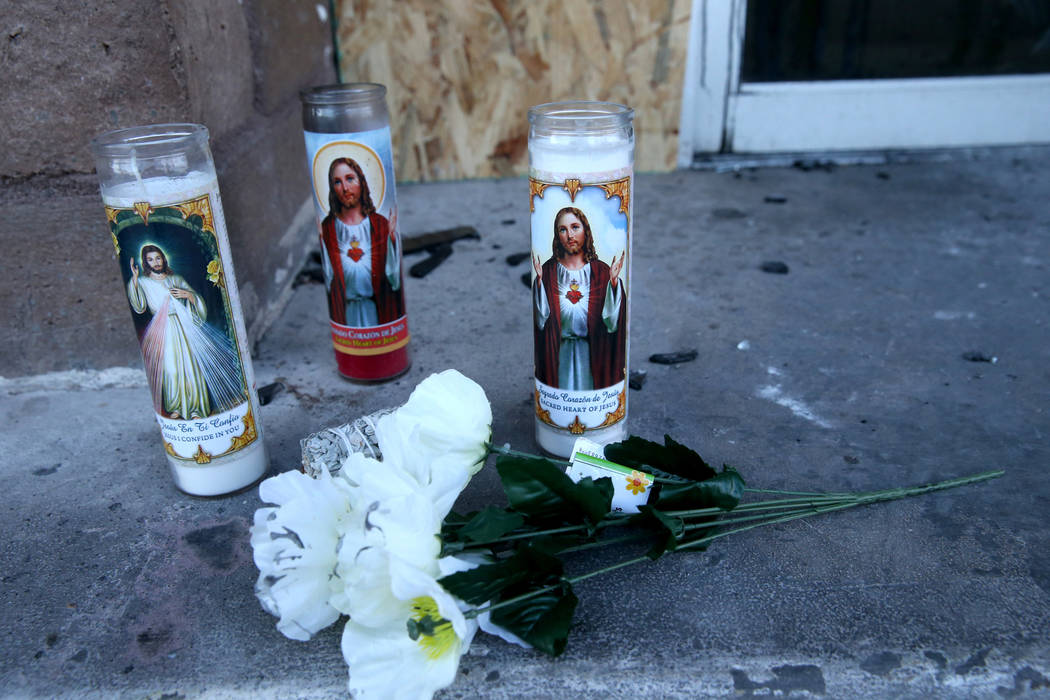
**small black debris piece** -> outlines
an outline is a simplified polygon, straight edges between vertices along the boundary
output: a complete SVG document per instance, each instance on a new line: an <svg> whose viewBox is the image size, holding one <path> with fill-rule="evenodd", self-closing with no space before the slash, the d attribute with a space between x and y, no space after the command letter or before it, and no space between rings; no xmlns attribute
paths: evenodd
<svg viewBox="0 0 1050 700"><path fill-rule="evenodd" d="M854 465L859 463L859 459L857 457L850 455L844 455L843 458L844 461L849 464Z"/></svg>
<svg viewBox="0 0 1050 700"><path fill-rule="evenodd" d="M259 403L264 406L270 403L276 395L286 387L280 382L275 382L262 387L258 391Z"/></svg>
<svg viewBox="0 0 1050 700"><path fill-rule="evenodd" d="M835 167L835 163L830 160L818 159L798 159L793 162L793 167L800 170L807 172L814 170L823 170L827 172L833 171Z"/></svg>
<svg viewBox="0 0 1050 700"><path fill-rule="evenodd" d="M634 390L640 390L642 389L647 378L647 372L644 370L634 370L630 372L629 387Z"/></svg>
<svg viewBox="0 0 1050 700"><path fill-rule="evenodd" d="M521 275L521 281L527 288L531 289L532 285L531 272L526 272Z"/></svg>
<svg viewBox="0 0 1050 700"><path fill-rule="evenodd" d="M412 236L403 236L402 249L404 254L409 254L424 250L433 253L431 249L464 238L470 238L480 240L481 236L474 226L459 226L453 228L419 234Z"/></svg>
<svg viewBox="0 0 1050 700"><path fill-rule="evenodd" d="M649 361L657 364L672 365L693 361L698 357L698 351L694 349L669 353L664 353L654 354L649 357Z"/></svg>
<svg viewBox="0 0 1050 700"><path fill-rule="evenodd" d="M883 171L876 172L876 178L883 180L887 180L891 179L891 175L887 172Z"/></svg>
<svg viewBox="0 0 1050 700"><path fill-rule="evenodd" d="M728 220L745 218L749 215L745 212L735 208L714 208L711 213L714 218Z"/></svg>
<svg viewBox="0 0 1050 700"><path fill-rule="evenodd" d="M530 257L530 252L518 252L507 256L506 261L509 266L515 266L519 264L523 261Z"/></svg>
<svg viewBox="0 0 1050 700"><path fill-rule="evenodd" d="M305 284L324 284L324 276L323 269L320 262L314 264L308 262L299 272L293 282L293 289Z"/></svg>
<svg viewBox="0 0 1050 700"><path fill-rule="evenodd" d="M993 356L989 356L979 351L969 351L962 354L962 358L971 362L977 362L996 363L998 358Z"/></svg>
<svg viewBox="0 0 1050 700"><path fill-rule="evenodd" d="M431 253L429 257L411 266L409 273L413 278L423 278L431 272L452 254L453 250L451 242L445 242L427 247L427 251Z"/></svg>
<svg viewBox="0 0 1050 700"><path fill-rule="evenodd" d="M764 202L774 204L782 204L788 202L787 197L779 194L775 194L773 195L766 195L764 198Z"/></svg>
<svg viewBox="0 0 1050 700"><path fill-rule="evenodd" d="M501 221L501 224L506 226L513 225L516 223L516 219L512 218L508 218L510 219L505 219Z"/></svg>
<svg viewBox="0 0 1050 700"><path fill-rule="evenodd" d="M765 261L760 266L761 271L772 274L789 274L789 268L787 264L781 261Z"/></svg>

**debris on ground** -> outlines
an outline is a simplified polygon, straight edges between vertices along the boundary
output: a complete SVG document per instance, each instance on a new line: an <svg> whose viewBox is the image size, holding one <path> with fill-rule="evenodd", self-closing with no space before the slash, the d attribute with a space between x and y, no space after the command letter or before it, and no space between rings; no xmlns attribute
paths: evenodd
<svg viewBox="0 0 1050 700"><path fill-rule="evenodd" d="M998 358L994 356L989 356L979 351L970 351L962 353L962 358L971 362L985 362L994 364L998 362Z"/></svg>
<svg viewBox="0 0 1050 700"><path fill-rule="evenodd" d="M457 227L403 237L402 242L402 252L407 255L423 251L430 254L428 258L412 266L409 270L410 276L417 278L425 277L453 253L452 242L466 238L480 240L481 236L473 226L459 226Z"/></svg>
<svg viewBox="0 0 1050 700"><path fill-rule="evenodd" d="M474 226L458 226L453 228L402 237L402 250L404 254L410 254L424 250L428 251L432 247L445 243L449 243L466 238L480 240L481 236Z"/></svg>
<svg viewBox="0 0 1050 700"><path fill-rule="evenodd" d="M673 365L692 361L696 359L698 355L698 350L694 349L680 351L669 353L662 353L650 355L649 361L658 364L669 365Z"/></svg>
<svg viewBox="0 0 1050 700"><path fill-rule="evenodd" d="M444 242L430 246L426 250L430 253L429 257L411 266L409 273L413 278L423 278L435 269L446 259L452 254L453 250L451 242Z"/></svg>
<svg viewBox="0 0 1050 700"><path fill-rule="evenodd" d="M781 261L765 261L760 266L761 271L772 274L789 274L789 268L787 264Z"/></svg>
<svg viewBox="0 0 1050 700"><path fill-rule="evenodd" d="M280 382L275 382L259 388L257 393L258 393L259 404L262 406L269 404L277 394L285 388L284 384Z"/></svg>
<svg viewBox="0 0 1050 700"><path fill-rule="evenodd" d="M295 288L303 284L324 284L324 277L320 253L317 249L309 254L307 261L306 261L293 282L292 287Z"/></svg>
<svg viewBox="0 0 1050 700"><path fill-rule="evenodd" d="M630 372L629 383L629 387L634 390L640 390L642 389L647 378L647 372L644 370L634 370Z"/></svg>

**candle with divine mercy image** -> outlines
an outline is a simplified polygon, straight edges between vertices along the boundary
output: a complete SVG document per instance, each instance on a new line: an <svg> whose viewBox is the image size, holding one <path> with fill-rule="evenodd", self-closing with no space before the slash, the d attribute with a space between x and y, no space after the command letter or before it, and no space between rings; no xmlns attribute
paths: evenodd
<svg viewBox="0 0 1050 700"><path fill-rule="evenodd" d="M253 373L216 176L205 127L194 124L167 124L124 129L104 134L92 142L109 231L123 279L126 299L131 311L167 459L177 488L192 495L212 496L237 491L254 483L265 474L269 462L263 440Z"/></svg>
<svg viewBox="0 0 1050 700"><path fill-rule="evenodd" d="M626 436L632 219L633 149L633 110L622 105L599 102L567 102L539 105L529 110L529 133L532 288L531 310L533 323L535 386L534 401L536 441L546 452L568 458L577 437L584 436L602 445L622 439Z"/></svg>

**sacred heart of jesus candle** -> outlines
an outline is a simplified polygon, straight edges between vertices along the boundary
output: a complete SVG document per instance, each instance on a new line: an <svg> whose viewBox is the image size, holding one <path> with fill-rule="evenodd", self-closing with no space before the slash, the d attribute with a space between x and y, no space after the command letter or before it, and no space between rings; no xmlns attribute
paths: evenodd
<svg viewBox="0 0 1050 700"><path fill-rule="evenodd" d="M144 363L156 418L176 486L187 493L208 496L234 492L255 482L267 471L268 459L258 418L259 406L217 180L205 126L195 124L165 124L124 129L104 134L92 142L107 221Z"/></svg>
<svg viewBox="0 0 1050 700"><path fill-rule="evenodd" d="M532 290L535 384L534 400L536 440L543 449L557 456L568 457L578 436L604 445L626 437L628 360L633 163L633 110L622 105L598 102L564 102L536 106L529 110L529 133Z"/></svg>
<svg viewBox="0 0 1050 700"><path fill-rule="evenodd" d="M402 248L398 225L390 130L384 85L360 83L317 87L301 92L304 134L314 202L319 224L320 249L332 338L338 370L345 377L361 381L380 381L402 375L409 367L409 332L403 292Z"/></svg>

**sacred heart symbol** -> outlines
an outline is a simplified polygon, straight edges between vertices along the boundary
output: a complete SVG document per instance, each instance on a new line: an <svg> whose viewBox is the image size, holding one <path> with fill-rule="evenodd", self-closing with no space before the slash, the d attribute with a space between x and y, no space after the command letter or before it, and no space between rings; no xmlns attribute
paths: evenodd
<svg viewBox="0 0 1050 700"><path fill-rule="evenodd" d="M347 254L355 263L359 261L364 253L360 246L359 242L356 240L351 241L351 247L347 250Z"/></svg>
<svg viewBox="0 0 1050 700"><path fill-rule="evenodd" d="M570 291L566 292L566 297L572 304L576 304L582 297L582 294L579 290L579 285L575 282L570 283Z"/></svg>

